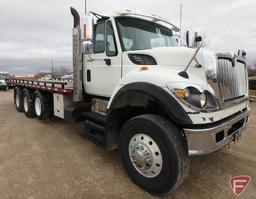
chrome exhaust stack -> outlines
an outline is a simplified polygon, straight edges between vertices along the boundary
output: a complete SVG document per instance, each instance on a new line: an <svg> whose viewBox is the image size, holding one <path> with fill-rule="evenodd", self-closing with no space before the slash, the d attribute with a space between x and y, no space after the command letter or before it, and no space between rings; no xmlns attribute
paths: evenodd
<svg viewBox="0 0 256 199"><path fill-rule="evenodd" d="M81 35L80 20L80 16L77 10L71 7L70 10L74 20L73 33L72 38L73 36L73 101L76 102L81 102L83 98L82 96L83 90L83 75L82 62L81 41Z"/></svg>

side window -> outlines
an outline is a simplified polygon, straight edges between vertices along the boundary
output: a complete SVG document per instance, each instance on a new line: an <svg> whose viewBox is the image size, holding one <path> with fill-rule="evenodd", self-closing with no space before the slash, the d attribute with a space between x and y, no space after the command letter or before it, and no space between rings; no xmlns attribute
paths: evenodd
<svg viewBox="0 0 256 199"><path fill-rule="evenodd" d="M94 52L95 54L100 53L104 53L105 51L105 23L99 23L101 24L97 24L95 27L94 42L95 40L94 48Z"/></svg>
<svg viewBox="0 0 256 199"><path fill-rule="evenodd" d="M107 56L116 56L118 52L117 53L117 49L116 42L114 32L112 24L110 21L108 21L106 27L106 52Z"/></svg>

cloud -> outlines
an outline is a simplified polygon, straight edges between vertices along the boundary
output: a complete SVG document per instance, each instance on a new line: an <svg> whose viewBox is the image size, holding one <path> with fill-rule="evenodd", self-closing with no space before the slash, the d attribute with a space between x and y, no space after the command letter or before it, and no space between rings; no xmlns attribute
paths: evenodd
<svg viewBox="0 0 256 199"><path fill-rule="evenodd" d="M0 70L7 69L16 73L45 70L50 67L50 60L54 58L55 65L72 66L72 28L72 18L69 12L69 6L75 6L82 14L84 11L84 0L46 0L42 1L28 0L21 0L17 1L9 0L0 0L0 22L1 26L0 33ZM256 53L256 39L255 35L256 31L256 23L253 19L256 1L252 0L243 1L237 0L217 0L213 1L207 0L203 1L199 0L171 0L173 1L165 0L108 0L104 1L100 0L87 0L89 9L93 11L107 15L111 14L115 11L127 8L134 9L148 13L154 13L162 16L168 19L175 24L179 25L179 4L183 3L183 30L190 29L198 29L207 34L207 39L210 40L210 47L214 49L219 49L235 51L240 48L245 49L252 53Z"/></svg>

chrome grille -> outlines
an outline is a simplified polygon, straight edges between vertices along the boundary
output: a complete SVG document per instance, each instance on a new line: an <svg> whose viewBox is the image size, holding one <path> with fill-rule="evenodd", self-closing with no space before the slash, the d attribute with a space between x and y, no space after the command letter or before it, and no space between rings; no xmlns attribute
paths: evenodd
<svg viewBox="0 0 256 199"><path fill-rule="evenodd" d="M217 61L217 80L219 88L219 94L222 102L228 101L233 99L247 95L248 84L247 81L247 71L246 66L243 62L237 61L233 62L233 60L228 58L218 58Z"/></svg>

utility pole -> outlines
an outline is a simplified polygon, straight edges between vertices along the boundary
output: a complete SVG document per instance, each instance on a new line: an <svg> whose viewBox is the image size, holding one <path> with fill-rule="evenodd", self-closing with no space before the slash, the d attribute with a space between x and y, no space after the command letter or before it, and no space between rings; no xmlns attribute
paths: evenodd
<svg viewBox="0 0 256 199"><path fill-rule="evenodd" d="M51 61L51 65L52 75L52 79L54 79L54 71L53 58Z"/></svg>
<svg viewBox="0 0 256 199"><path fill-rule="evenodd" d="M183 12L183 6L184 5L180 4L180 39L182 35L182 16L183 18L182 14L183 16L182 10Z"/></svg>

